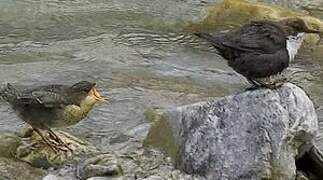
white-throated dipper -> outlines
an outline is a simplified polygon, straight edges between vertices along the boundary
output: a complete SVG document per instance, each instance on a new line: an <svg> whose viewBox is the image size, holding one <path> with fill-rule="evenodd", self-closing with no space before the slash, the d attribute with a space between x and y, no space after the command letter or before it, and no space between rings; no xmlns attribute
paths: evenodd
<svg viewBox="0 0 323 180"><path fill-rule="evenodd" d="M96 83L85 81L81 81L71 86L65 85L48 85L23 89L19 90L8 83L0 92L0 96L9 103L20 118L27 123L40 135L43 140L50 148L56 152L63 149L60 146L70 149L67 144L62 141L50 128L55 128L66 127L77 123L84 118L96 103L105 99L95 89ZM47 130L50 136L56 143L53 142L45 136L44 136L40 130Z"/></svg>
<svg viewBox="0 0 323 180"><path fill-rule="evenodd" d="M285 69L289 66L289 64L294 58L304 38L304 33L320 33L320 30L311 29L303 19L299 18L288 18L283 20L275 22L275 21L264 20L260 21L252 21L235 30L230 31L226 33L221 33L216 35L200 32L194 33L195 35L208 41L218 50L220 55L228 61L228 65L234 69L237 72L246 77L249 82L256 86L263 86L271 88L277 86L271 82L267 84L266 79L274 75L280 74Z"/></svg>

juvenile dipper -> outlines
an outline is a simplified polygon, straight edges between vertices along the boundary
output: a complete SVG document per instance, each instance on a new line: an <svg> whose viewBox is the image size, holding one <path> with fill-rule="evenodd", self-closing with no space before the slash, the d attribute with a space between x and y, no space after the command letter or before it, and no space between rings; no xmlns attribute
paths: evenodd
<svg viewBox="0 0 323 180"><path fill-rule="evenodd" d="M19 90L8 83L0 92L0 96L9 103L20 118L27 123L40 135L43 140L50 148L56 152L63 149L60 146L70 149L67 144L62 141L50 128L55 128L66 127L77 123L84 118L96 103L96 102L104 100L100 95L95 88L96 84L88 81L81 81L71 86L58 84L41 86L34 88ZM48 137L44 136L40 130L47 130L50 136L56 143L52 142Z"/></svg>

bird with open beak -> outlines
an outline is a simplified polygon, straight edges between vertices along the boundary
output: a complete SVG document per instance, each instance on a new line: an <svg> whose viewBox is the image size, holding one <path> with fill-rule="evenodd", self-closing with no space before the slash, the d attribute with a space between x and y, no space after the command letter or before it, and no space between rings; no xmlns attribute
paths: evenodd
<svg viewBox="0 0 323 180"><path fill-rule="evenodd" d="M53 151L57 152L60 150L70 149L67 144L60 139L50 128L61 128L73 125L77 123L84 118L97 102L106 101L99 93L96 89L96 83L85 81L81 81L71 86L56 84L40 86L33 88L22 89L22 90L15 88L12 84L7 84L0 92L0 96L10 104L16 113L23 121L27 123L40 135L42 139ZM49 133L49 137L45 136L40 130L45 130Z"/></svg>
<svg viewBox="0 0 323 180"><path fill-rule="evenodd" d="M262 86L263 87L274 88L282 84L279 79L275 80L270 79L275 75L281 75L282 71L288 67L290 63L294 60L295 56L303 41L305 33L316 33L321 34L320 31L309 27L309 25L302 18L288 18L280 21L260 20L262 21L252 21L236 29L229 32L212 35L208 33L200 32L194 33L199 37L209 42L218 50L220 55L228 61L228 65L231 67L237 72L247 78L248 81L256 87Z"/></svg>

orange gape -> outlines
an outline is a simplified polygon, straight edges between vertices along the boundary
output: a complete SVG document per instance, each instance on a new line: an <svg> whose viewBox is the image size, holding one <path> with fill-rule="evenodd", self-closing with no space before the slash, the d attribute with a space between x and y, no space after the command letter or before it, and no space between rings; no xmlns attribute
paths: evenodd
<svg viewBox="0 0 323 180"><path fill-rule="evenodd" d="M100 95L100 94L96 89L94 86L90 91L88 95L93 97L94 98L98 101L106 101L106 99Z"/></svg>

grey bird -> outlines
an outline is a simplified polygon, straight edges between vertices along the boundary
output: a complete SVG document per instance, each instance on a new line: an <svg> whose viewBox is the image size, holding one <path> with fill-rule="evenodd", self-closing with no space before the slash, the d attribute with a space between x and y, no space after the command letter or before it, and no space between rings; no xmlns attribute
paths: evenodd
<svg viewBox="0 0 323 180"><path fill-rule="evenodd" d="M29 124L41 137L46 144L53 150L56 152L61 149L63 149L56 145L61 145L69 149L68 145L61 140L50 128L60 128L74 125L84 118L92 108L98 101L102 101L106 100L96 91L96 83L85 81L81 81L71 86L67 85L56 84L27 88L21 90L8 83L0 92L0 96L9 103L18 116L25 122ZM53 144L46 136L44 136L40 130L47 130L50 136L57 144Z"/></svg>

